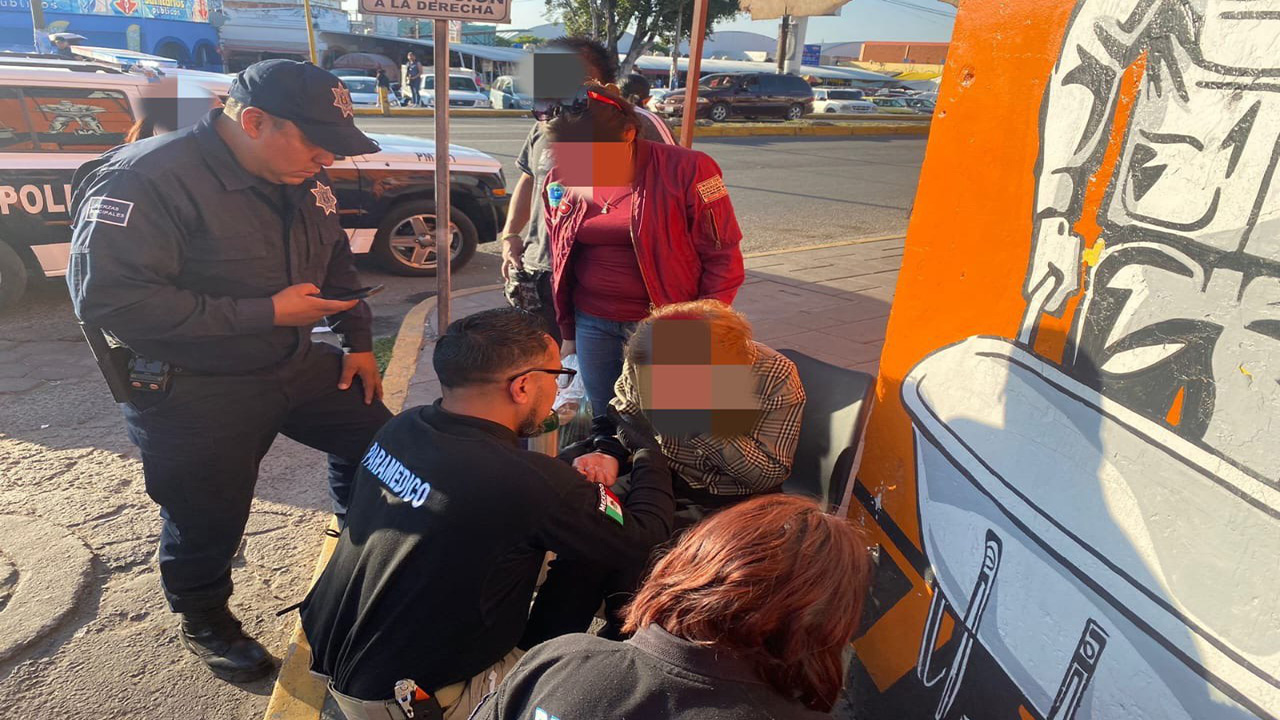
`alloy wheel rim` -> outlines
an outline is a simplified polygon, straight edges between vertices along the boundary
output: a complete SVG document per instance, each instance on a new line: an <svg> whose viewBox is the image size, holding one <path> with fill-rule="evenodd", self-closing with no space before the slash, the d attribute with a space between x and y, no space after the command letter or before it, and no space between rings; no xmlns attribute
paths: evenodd
<svg viewBox="0 0 1280 720"><path fill-rule="evenodd" d="M393 229L390 236L391 249L401 263L416 268L435 268L438 263L435 240L435 214L420 214L408 217ZM451 223L450 260L455 260L460 252L462 243L461 233L456 223Z"/></svg>

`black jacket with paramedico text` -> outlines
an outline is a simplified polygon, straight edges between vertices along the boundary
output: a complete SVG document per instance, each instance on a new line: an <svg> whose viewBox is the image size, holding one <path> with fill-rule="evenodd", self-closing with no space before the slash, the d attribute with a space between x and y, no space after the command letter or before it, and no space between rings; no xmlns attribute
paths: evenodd
<svg viewBox="0 0 1280 720"><path fill-rule="evenodd" d="M514 649L524 630L535 585L547 550L607 567L643 564L652 547L669 538L674 508L669 471L660 453L637 452L625 507L604 487L587 482L577 471L558 459L522 449L514 432L491 421L447 412L438 403L402 412L379 432L360 465L343 531L333 556L302 608L303 626L312 649L314 670L331 678L339 692L365 700L391 699L395 682L408 677L430 692L476 675Z"/></svg>

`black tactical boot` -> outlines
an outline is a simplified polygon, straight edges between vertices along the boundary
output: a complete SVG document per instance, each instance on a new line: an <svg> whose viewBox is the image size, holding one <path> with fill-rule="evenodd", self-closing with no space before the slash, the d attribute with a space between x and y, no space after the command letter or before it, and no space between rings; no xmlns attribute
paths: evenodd
<svg viewBox="0 0 1280 720"><path fill-rule="evenodd" d="M205 662L216 676L229 682L242 683L254 681L266 676L274 669L274 660L264 647L242 631L240 622L226 606L212 610L183 613L180 630L180 639L187 648Z"/></svg>

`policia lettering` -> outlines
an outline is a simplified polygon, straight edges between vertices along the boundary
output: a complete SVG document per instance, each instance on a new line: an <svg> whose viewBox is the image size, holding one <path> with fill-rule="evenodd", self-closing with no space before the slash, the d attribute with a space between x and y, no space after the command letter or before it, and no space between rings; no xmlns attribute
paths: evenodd
<svg viewBox="0 0 1280 720"><path fill-rule="evenodd" d="M65 184L56 186L48 184L39 185L28 184L20 186L0 185L0 214L9 215L14 208L19 209L28 214L57 213L67 212L72 186Z"/></svg>
<svg viewBox="0 0 1280 720"><path fill-rule="evenodd" d="M432 487L410 471L398 460L383 449L375 442L370 447L361 464L382 482L395 496L417 508L422 506Z"/></svg>

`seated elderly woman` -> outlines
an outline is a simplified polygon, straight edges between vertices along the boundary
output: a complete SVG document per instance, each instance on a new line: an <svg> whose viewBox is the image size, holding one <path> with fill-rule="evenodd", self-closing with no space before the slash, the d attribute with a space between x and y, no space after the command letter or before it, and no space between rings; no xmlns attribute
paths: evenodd
<svg viewBox="0 0 1280 720"><path fill-rule="evenodd" d="M856 629L870 579L870 560L858 531L844 519L823 513L812 500L775 494L753 499L721 512L691 529L654 569L627 610L627 629L636 635L624 643L582 634L564 636L533 648L472 716L478 720L626 718L702 719L826 718L843 687L842 654Z"/></svg>
<svg viewBox="0 0 1280 720"><path fill-rule="evenodd" d="M644 414L658 433L661 449L671 469L675 507L674 530L689 527L708 515L761 494L778 493L792 469L806 396L794 362L753 339L747 318L715 299L665 305L641 322L626 347L624 367L615 387L614 408L628 415ZM621 609L642 578L645 566L602 569L568 558L555 560L533 608L521 647L528 647L563 634L585 631L603 599L606 604L606 637L621 637ZM611 487L616 495L627 497L628 480L619 478L632 451L618 438L612 421L599 417L592 419L596 435L567 449L561 459L571 460L587 480Z"/></svg>

